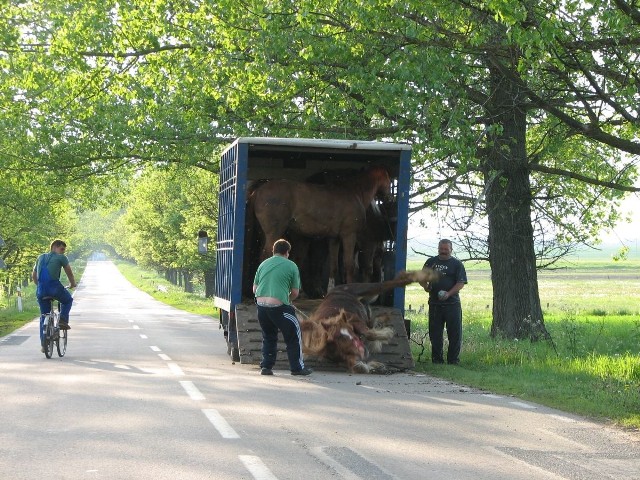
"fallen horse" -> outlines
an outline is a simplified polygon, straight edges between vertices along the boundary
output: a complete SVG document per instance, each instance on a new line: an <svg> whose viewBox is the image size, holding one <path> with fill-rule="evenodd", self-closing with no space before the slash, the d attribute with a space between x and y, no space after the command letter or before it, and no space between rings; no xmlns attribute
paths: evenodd
<svg viewBox="0 0 640 480"><path fill-rule="evenodd" d="M384 373L386 369L383 363L368 360L370 354L379 352L383 344L389 342L396 332L386 325L390 319L383 315L373 318L369 304L375 301L380 293L394 288L403 287L411 283L418 282L422 284L437 280L438 273L430 269L425 269L419 271L401 272L392 280L379 283L355 283L339 285L331 290L313 313L306 319L301 319L303 350L305 354L329 360L336 363L345 364L349 372L358 373Z"/></svg>

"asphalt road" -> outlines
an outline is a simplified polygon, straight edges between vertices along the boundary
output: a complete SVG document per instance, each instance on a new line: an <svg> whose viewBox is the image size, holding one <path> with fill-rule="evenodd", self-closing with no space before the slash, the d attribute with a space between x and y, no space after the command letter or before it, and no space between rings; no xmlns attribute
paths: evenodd
<svg viewBox="0 0 640 480"><path fill-rule="evenodd" d="M416 374L372 376L317 372L309 377L292 377L288 371L277 371L273 377L260 376L256 366L232 364L216 321L167 307L131 286L110 262L89 262L75 294L67 356L47 360L40 351L36 321L0 340L0 479L257 479L261 480L286 479L507 479L511 480L564 479L640 479L640 437L511 397L498 396Z"/></svg>

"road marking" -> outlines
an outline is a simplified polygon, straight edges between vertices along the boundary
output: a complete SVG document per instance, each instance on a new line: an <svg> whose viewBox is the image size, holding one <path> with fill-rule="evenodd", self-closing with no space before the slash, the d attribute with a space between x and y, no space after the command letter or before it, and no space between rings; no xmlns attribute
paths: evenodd
<svg viewBox="0 0 640 480"><path fill-rule="evenodd" d="M150 346L150 349L155 352L159 352L162 350L159 347L155 346Z"/></svg>
<svg viewBox="0 0 640 480"><path fill-rule="evenodd" d="M168 367L173 374L177 376L184 376L184 372L182 370L177 364L173 363L167 363Z"/></svg>
<svg viewBox="0 0 640 480"><path fill-rule="evenodd" d="M211 423L213 425L223 438L232 439L240 438L240 437L224 418L220 415L218 411L214 409L203 409L202 411Z"/></svg>
<svg viewBox="0 0 640 480"><path fill-rule="evenodd" d="M137 325L133 325L132 327L134 330L138 330L141 328Z"/></svg>
<svg viewBox="0 0 640 480"><path fill-rule="evenodd" d="M495 399L502 399L503 397L498 395L492 394L483 394L484 397Z"/></svg>
<svg viewBox="0 0 640 480"><path fill-rule="evenodd" d="M277 477L273 475L271 471L266 467L259 457L255 456L245 455L239 455L238 457L244 465L254 478L256 480L277 480Z"/></svg>
<svg viewBox="0 0 640 480"><path fill-rule="evenodd" d="M168 355L161 353L159 353L158 356L162 359L166 361L170 361L171 359Z"/></svg>
<svg viewBox="0 0 640 480"><path fill-rule="evenodd" d="M140 334L140 338L142 339L146 339L148 338L147 335L143 334Z"/></svg>
<svg viewBox="0 0 640 480"><path fill-rule="evenodd" d="M127 320L130 322L128 323L132 323L135 321L132 319Z"/></svg>
<svg viewBox="0 0 640 480"><path fill-rule="evenodd" d="M537 407L532 405L527 404L522 402L514 401L510 402L509 403L515 406L520 407L526 409L537 409Z"/></svg>
<svg viewBox="0 0 640 480"><path fill-rule="evenodd" d="M346 480L360 480L373 478L383 480L394 480L397 478L384 471L380 467L349 447L327 446L322 447L312 447L310 450L313 455L338 473L340 477Z"/></svg>
<svg viewBox="0 0 640 480"><path fill-rule="evenodd" d="M205 397L193 383L192 381L181 381L179 382L191 399L196 401L205 400Z"/></svg>
<svg viewBox="0 0 640 480"><path fill-rule="evenodd" d="M544 469L545 468L528 462L522 459L504 452L498 448L491 446L482 446L481 448L493 453L493 455L498 456L498 455L512 462L516 462L519 464L544 475L547 478L555 480L565 480L566 477L558 475L554 473Z"/></svg>
<svg viewBox="0 0 640 480"><path fill-rule="evenodd" d="M324 451L324 447L315 447L311 448L311 452L319 459L338 473L339 476L345 480L362 480L361 477L355 474L350 470L335 460Z"/></svg>

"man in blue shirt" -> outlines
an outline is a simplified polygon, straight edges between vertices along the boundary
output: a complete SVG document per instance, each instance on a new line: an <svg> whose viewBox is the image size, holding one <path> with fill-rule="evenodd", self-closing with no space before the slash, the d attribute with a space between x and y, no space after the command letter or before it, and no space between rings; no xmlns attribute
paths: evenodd
<svg viewBox="0 0 640 480"><path fill-rule="evenodd" d="M40 331L41 341L43 335L42 326L44 318L44 314L49 313L51 306L51 301L43 299L46 297L52 297L60 302L60 316L59 327L62 329L69 329L69 315L73 300L72 296L60 281L61 270L64 269L70 283L69 288L74 288L76 284L68 259L64 253L66 249L66 244L63 240L56 239L51 243L50 252L39 256L34 266L32 273L32 279L37 285L36 295L40 308L41 315L40 320Z"/></svg>

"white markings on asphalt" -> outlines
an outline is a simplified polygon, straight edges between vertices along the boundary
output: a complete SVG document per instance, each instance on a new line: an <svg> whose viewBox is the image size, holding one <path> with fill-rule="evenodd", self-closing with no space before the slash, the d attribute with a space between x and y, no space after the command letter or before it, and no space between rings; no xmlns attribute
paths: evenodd
<svg viewBox="0 0 640 480"><path fill-rule="evenodd" d="M132 323L135 321L132 319L127 320L130 322L128 323Z"/></svg>
<svg viewBox="0 0 640 480"><path fill-rule="evenodd" d="M140 333L140 338L142 339L146 339L148 338L147 335L141 334Z"/></svg>
<svg viewBox="0 0 640 480"><path fill-rule="evenodd" d="M179 382L192 400L200 401L205 400L204 396L194 384L190 381L181 381Z"/></svg>
<svg viewBox="0 0 640 480"><path fill-rule="evenodd" d="M239 455L238 457L247 469L251 474L255 480L278 480L272 473L264 464L259 457L255 456L245 455Z"/></svg>
<svg viewBox="0 0 640 480"><path fill-rule="evenodd" d="M508 403L518 407L526 409L537 409L537 407L533 405L528 404L521 402L515 401L513 401Z"/></svg>
<svg viewBox="0 0 640 480"><path fill-rule="evenodd" d="M168 355L161 353L159 353L158 356L162 359L166 361L170 361L171 359Z"/></svg>
<svg viewBox="0 0 640 480"><path fill-rule="evenodd" d="M311 447L311 453L317 457L317 458L337 472L340 477L345 480L362 480L360 477L334 459L324 451L324 447Z"/></svg>
<svg viewBox="0 0 640 480"><path fill-rule="evenodd" d="M490 452L497 457L499 456L523 467L540 473L543 477L548 478L554 480L566 480L566 477L557 475L547 470L540 466L535 465L524 460L516 457L500 450L495 447L486 445L481 447L483 449Z"/></svg>
<svg viewBox="0 0 640 480"><path fill-rule="evenodd" d="M155 352L159 352L162 350L159 347L155 346L150 346L150 349Z"/></svg>
<svg viewBox="0 0 640 480"><path fill-rule="evenodd" d="M173 363L167 363L168 367L173 374L177 376L184 376L184 372L182 370L177 364Z"/></svg>
<svg viewBox="0 0 640 480"><path fill-rule="evenodd" d="M137 325L133 325L132 327L134 330L138 330L141 328Z"/></svg>
<svg viewBox="0 0 640 480"><path fill-rule="evenodd" d="M504 397L498 395L492 394L483 394L484 397L495 399L500 399Z"/></svg>
<svg viewBox="0 0 640 480"><path fill-rule="evenodd" d="M235 439L240 438L238 434L235 431L228 423L219 413L216 409L203 409L202 411L214 427L220 434L224 438L231 439Z"/></svg>

